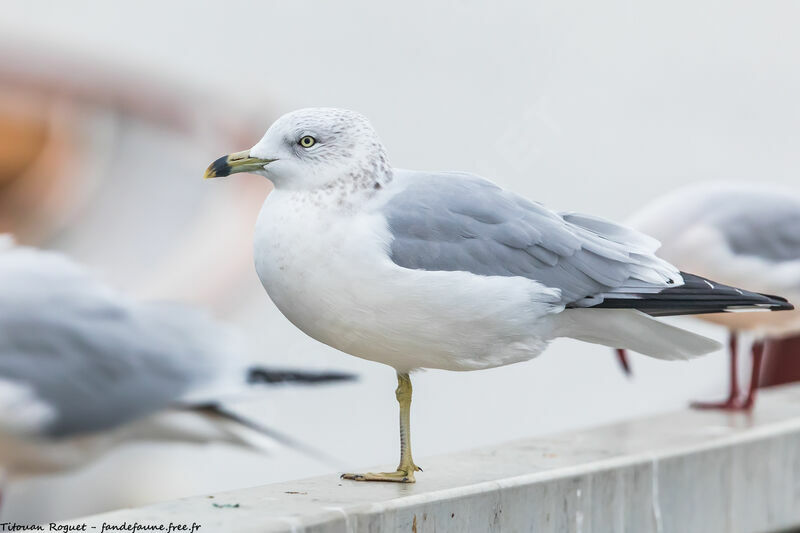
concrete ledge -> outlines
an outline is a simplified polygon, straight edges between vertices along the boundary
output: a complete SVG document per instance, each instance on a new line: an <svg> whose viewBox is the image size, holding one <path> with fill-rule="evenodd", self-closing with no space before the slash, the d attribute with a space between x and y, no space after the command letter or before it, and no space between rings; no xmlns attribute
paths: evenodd
<svg viewBox="0 0 800 533"><path fill-rule="evenodd" d="M104 514L70 522L94 525L100 532L102 523L201 524L200 532L325 532L434 531L637 532L741 532L772 531L800 526L800 385L762 391L755 412L750 415L685 410L660 416L418 461L425 469L415 485L403 485L347 482L330 475Z"/></svg>

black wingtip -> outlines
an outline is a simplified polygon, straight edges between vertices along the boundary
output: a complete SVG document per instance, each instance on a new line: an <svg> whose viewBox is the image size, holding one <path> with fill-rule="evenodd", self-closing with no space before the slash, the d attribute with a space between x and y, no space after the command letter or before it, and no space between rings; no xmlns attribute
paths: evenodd
<svg viewBox="0 0 800 533"><path fill-rule="evenodd" d="M649 292L638 293L634 291L619 297L613 294L606 295L600 303L589 307L596 308L636 309L652 316L669 316L716 313L755 310L770 311L780 311L791 310L795 307L783 297L758 293L726 285L692 274L681 272L684 283L680 285L667 287L655 293Z"/></svg>
<svg viewBox="0 0 800 533"><path fill-rule="evenodd" d="M760 294L770 300L770 311L787 311L795 309L794 305L785 298L778 296L767 294Z"/></svg>
<svg viewBox="0 0 800 533"><path fill-rule="evenodd" d="M247 382L253 384L272 384L287 383L310 384L319 384L333 382L353 381L357 380L357 375L342 372L332 371L317 372L313 371L285 370L281 370L269 369L261 367L251 367L248 371L247 378Z"/></svg>

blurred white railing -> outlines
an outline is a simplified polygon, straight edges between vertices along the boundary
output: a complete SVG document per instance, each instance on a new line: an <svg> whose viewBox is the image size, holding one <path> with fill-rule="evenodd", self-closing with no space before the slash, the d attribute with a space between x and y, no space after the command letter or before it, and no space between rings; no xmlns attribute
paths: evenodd
<svg viewBox="0 0 800 533"><path fill-rule="evenodd" d="M513 531L560 532L745 532L781 530L800 526L800 385L762 391L755 411L750 415L688 410L545 438L539 438L419 461L425 469L415 485L348 482L332 475L183 500L89 517L71 522L76 525L87 524L87 531L103 531L103 524L132 526L181 525L199 532L411 532Z"/></svg>

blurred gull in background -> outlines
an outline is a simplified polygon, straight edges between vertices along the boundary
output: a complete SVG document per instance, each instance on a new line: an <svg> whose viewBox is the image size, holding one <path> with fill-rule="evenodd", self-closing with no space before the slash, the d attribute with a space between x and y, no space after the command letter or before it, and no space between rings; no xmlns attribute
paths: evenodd
<svg viewBox="0 0 800 533"><path fill-rule="evenodd" d="M654 254L659 243L646 235L602 219L574 213L558 214L472 174L453 172L418 172L391 168L384 147L366 118L352 111L314 107L289 113L277 120L253 148L219 158L206 169L206 179L247 171L267 177L276 186L263 205L255 230L255 260L257 273L274 303L291 322L312 337L346 353L395 367L398 380L396 395L400 408L400 463L394 472L343 475L350 480L412 482L419 468L413 461L410 442L411 371L421 368L467 371L497 367L536 358L554 338L567 337L608 346L630 348L659 359L684 359L716 350L717 342L663 323L648 316L704 313L746 308L781 310L792 308L781 298L747 292L681 272Z"/></svg>
<svg viewBox="0 0 800 533"><path fill-rule="evenodd" d="M644 206L629 221L633 227L660 240L662 244L657 255L682 268L733 285L761 292L780 294L792 302L800 301L800 195L790 189L741 183L712 182L685 187L672 192ZM694 403L696 407L746 411L753 407L763 359L779 356L768 352L781 343L772 341L800 334L800 315L797 310L786 313L753 313L704 315L698 318L726 327L729 331L730 375L730 390L727 400L719 403ZM750 384L743 398L738 383L737 359L738 339L742 333L750 333L756 337L752 345L752 366ZM623 367L628 364L623 351L620 356Z"/></svg>
<svg viewBox="0 0 800 533"><path fill-rule="evenodd" d="M262 386L288 382L314 384L353 379L351 374L271 370L250 364L238 334L196 310L173 304L143 304L130 300L89 276L83 269L60 254L15 245L9 235L0 235L0 372L0 462L10 479L72 468L88 462L123 441L150 440L197 443L216 442L259 448L265 443L254 432L297 446L289 437L241 417L227 405L233 401L263 398Z"/></svg>

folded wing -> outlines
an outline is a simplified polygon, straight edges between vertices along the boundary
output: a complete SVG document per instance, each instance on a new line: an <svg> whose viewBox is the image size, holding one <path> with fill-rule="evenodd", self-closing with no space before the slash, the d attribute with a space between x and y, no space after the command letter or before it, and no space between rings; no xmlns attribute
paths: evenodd
<svg viewBox="0 0 800 533"><path fill-rule="evenodd" d="M781 309L791 308L784 300L728 287L681 272L654 254L659 245L656 240L632 229L600 218L574 213L558 214L473 175L463 173L398 171L396 176L402 189L382 207L392 235L390 254L395 263L406 268L439 271L464 271L487 276L521 276L559 290L562 304L568 307L600 307L640 309L649 314L660 315L715 312L750 307Z"/></svg>

